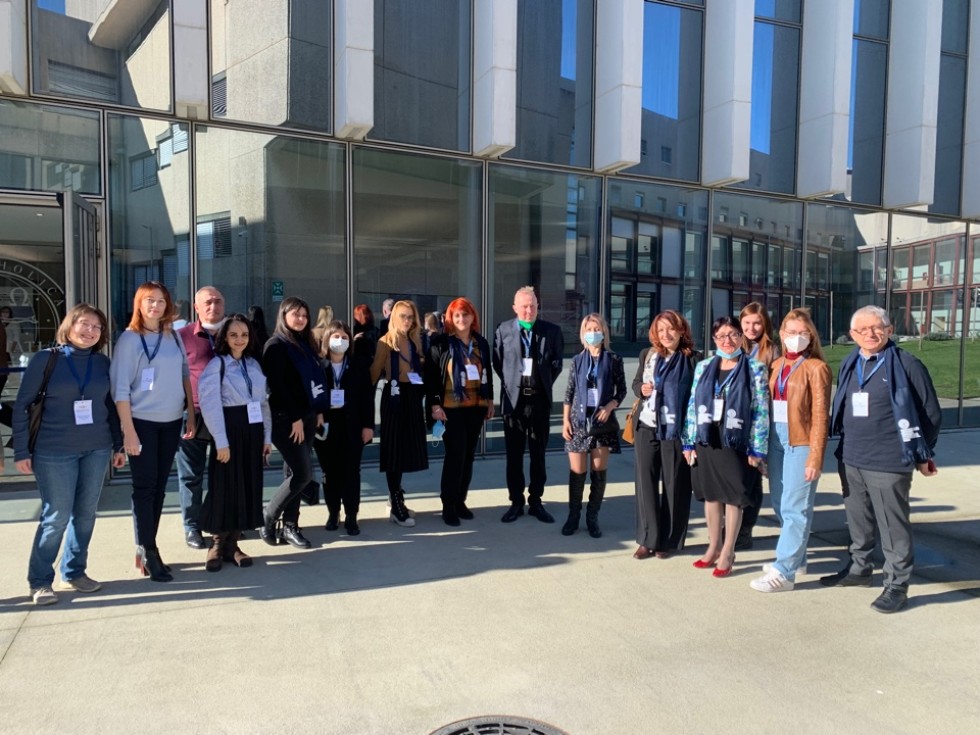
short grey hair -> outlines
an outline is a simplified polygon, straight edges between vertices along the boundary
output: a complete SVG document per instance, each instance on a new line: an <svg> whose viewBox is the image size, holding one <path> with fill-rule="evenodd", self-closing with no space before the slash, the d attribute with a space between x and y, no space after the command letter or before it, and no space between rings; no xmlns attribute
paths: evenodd
<svg viewBox="0 0 980 735"><path fill-rule="evenodd" d="M527 285L518 289L515 293L514 297L515 301L518 296L522 294L528 295L534 297L537 301L537 296L534 287L529 285Z"/></svg>
<svg viewBox="0 0 980 735"><path fill-rule="evenodd" d="M890 319L885 309L875 305L866 305L856 310L852 315L850 322L850 328L854 329L855 320L860 316L873 316L879 319L885 327L891 326Z"/></svg>

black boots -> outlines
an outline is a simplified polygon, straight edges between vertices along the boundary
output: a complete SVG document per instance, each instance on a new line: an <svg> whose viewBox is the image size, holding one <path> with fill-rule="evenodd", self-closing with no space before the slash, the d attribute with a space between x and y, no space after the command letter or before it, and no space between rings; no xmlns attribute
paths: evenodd
<svg viewBox="0 0 980 735"><path fill-rule="evenodd" d="M407 527L415 527L415 519L411 516L411 512L406 506L404 500L404 490L400 489L395 492L389 492L391 510L390 511L389 519L394 523L400 526Z"/></svg>
<svg viewBox="0 0 980 735"><path fill-rule="evenodd" d="M606 487L607 475L607 470L592 470L591 475L591 480L590 493L586 511L586 522L589 534L593 538L601 538L602 532L597 522L598 515L603 499Z"/></svg>
<svg viewBox="0 0 980 735"><path fill-rule="evenodd" d="M161 582L167 582L172 581L173 577L164 563L157 548L146 548L144 547L140 556L140 571L145 576L149 576L152 581Z"/></svg>
<svg viewBox="0 0 980 735"><path fill-rule="evenodd" d="M213 542L208 551L205 566L206 571L212 572L216 572L221 570L223 563L223 555L225 550L226 534L215 534L213 537Z"/></svg>
<svg viewBox="0 0 980 735"><path fill-rule="evenodd" d="M577 473L570 470L569 475L568 487L569 499L569 513L568 518L563 526L561 531L562 535L569 536L578 530L581 513L585 482L586 477L586 473Z"/></svg>

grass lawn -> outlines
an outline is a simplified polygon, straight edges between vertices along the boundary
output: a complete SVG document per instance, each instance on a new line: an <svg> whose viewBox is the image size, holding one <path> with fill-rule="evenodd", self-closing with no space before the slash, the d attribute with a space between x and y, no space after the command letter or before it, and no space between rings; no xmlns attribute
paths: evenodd
<svg viewBox="0 0 980 735"><path fill-rule="evenodd" d="M900 348L908 350L922 361L929 371L937 391L940 397L956 399L959 393L959 368L961 340L937 341L924 341L920 344L917 340L899 343ZM980 340L968 340L965 346L965 367L964 398L980 398ZM836 381L840 364L852 350L853 346L834 345L824 347L825 356Z"/></svg>

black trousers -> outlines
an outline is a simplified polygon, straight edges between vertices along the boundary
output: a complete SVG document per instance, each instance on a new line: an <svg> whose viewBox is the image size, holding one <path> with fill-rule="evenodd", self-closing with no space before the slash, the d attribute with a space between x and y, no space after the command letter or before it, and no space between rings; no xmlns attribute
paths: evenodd
<svg viewBox="0 0 980 735"><path fill-rule="evenodd" d="M357 441L352 441L347 415L340 415L331 421L326 439L322 441L318 439L313 442L313 448L323 474L323 488L325 503L329 512L338 514L342 505L346 516L354 516L359 512L361 481L361 473L360 469L363 450L363 444L358 436Z"/></svg>
<svg viewBox="0 0 980 735"><path fill-rule="evenodd" d="M750 536L753 529L756 524L764 499L762 474L756 468L751 468L751 480L747 494L749 505L743 508L743 515L742 524L740 528L740 535L744 535Z"/></svg>
<svg viewBox="0 0 980 735"><path fill-rule="evenodd" d="M474 406L473 407L451 408L444 409L446 414L445 431L443 438L445 454L441 479L441 492L440 497L444 506L453 508L465 502L472 477L473 464L476 448L487 412L486 407Z"/></svg>
<svg viewBox="0 0 980 735"><path fill-rule="evenodd" d="M164 502L165 490L180 438L183 419L167 422L157 422L134 418L133 423L141 445L140 454L128 457L132 475L132 509L134 520L136 543L146 548L156 549L156 538Z"/></svg>
<svg viewBox="0 0 980 735"><path fill-rule="evenodd" d="M503 418L506 455L506 478L510 503L524 505L524 488L528 489L529 503L536 504L541 502L547 478L545 460L545 454L549 438L551 407L544 394L540 392L533 396L521 396L513 412ZM530 455L530 483L525 485L524 460L525 447Z"/></svg>
<svg viewBox="0 0 980 735"><path fill-rule="evenodd" d="M635 463L635 486L637 510L636 543L656 551L678 550L684 548L689 520L692 492L690 468L684 458L680 440L658 440L653 429L639 423L636 431L634 459Z"/></svg>
<svg viewBox="0 0 980 735"><path fill-rule="evenodd" d="M272 519L278 519L281 513L283 522L290 523L298 523L301 496L302 492L313 478L313 471L311 445L315 428L315 414L309 414L303 419L304 429L304 441L296 444L290 437L292 423L285 413L274 412L272 418L272 441L292 473L281 484L266 507L265 514Z"/></svg>

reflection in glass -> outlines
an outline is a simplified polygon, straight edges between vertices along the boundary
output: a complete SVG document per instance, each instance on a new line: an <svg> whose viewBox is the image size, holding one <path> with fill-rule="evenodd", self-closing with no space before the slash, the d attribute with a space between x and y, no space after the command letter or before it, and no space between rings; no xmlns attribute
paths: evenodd
<svg viewBox="0 0 980 735"><path fill-rule="evenodd" d="M846 197L852 201L867 204L880 204L882 193L882 173L884 149L886 72L888 44L855 39L852 48L852 61L848 163L850 174L850 190Z"/></svg>
<svg viewBox="0 0 980 735"><path fill-rule="evenodd" d="M536 0L518 4L517 51L517 145L504 157L586 167L591 166L593 47L593 0Z"/></svg>
<svg viewBox="0 0 980 735"><path fill-rule="evenodd" d="M800 0L755 0L755 15L758 17L763 17L772 19L799 23L801 19L801 4Z"/></svg>
<svg viewBox="0 0 980 735"><path fill-rule="evenodd" d="M41 191L75 191L80 193L97 195L101 193L101 181L99 159L100 126L98 113L47 105L32 104L0 98L0 130L4 131L0 138L0 188Z"/></svg>
<svg viewBox="0 0 980 735"><path fill-rule="evenodd" d="M888 28L889 20L890 0L854 0L854 34L860 36L883 40L887 40L889 35Z"/></svg>
<svg viewBox="0 0 980 735"><path fill-rule="evenodd" d="M930 212L957 215L960 210L960 202L963 154L964 110L966 97L967 57L943 53L941 57L940 70L935 172L933 202L928 208Z"/></svg>
<svg viewBox="0 0 980 735"><path fill-rule="evenodd" d="M149 2L94 0L87 2L50 2L31 0L31 17L33 90L35 94L82 98L139 108L166 111L172 109L171 86L171 66L170 9L168 0Z"/></svg>

